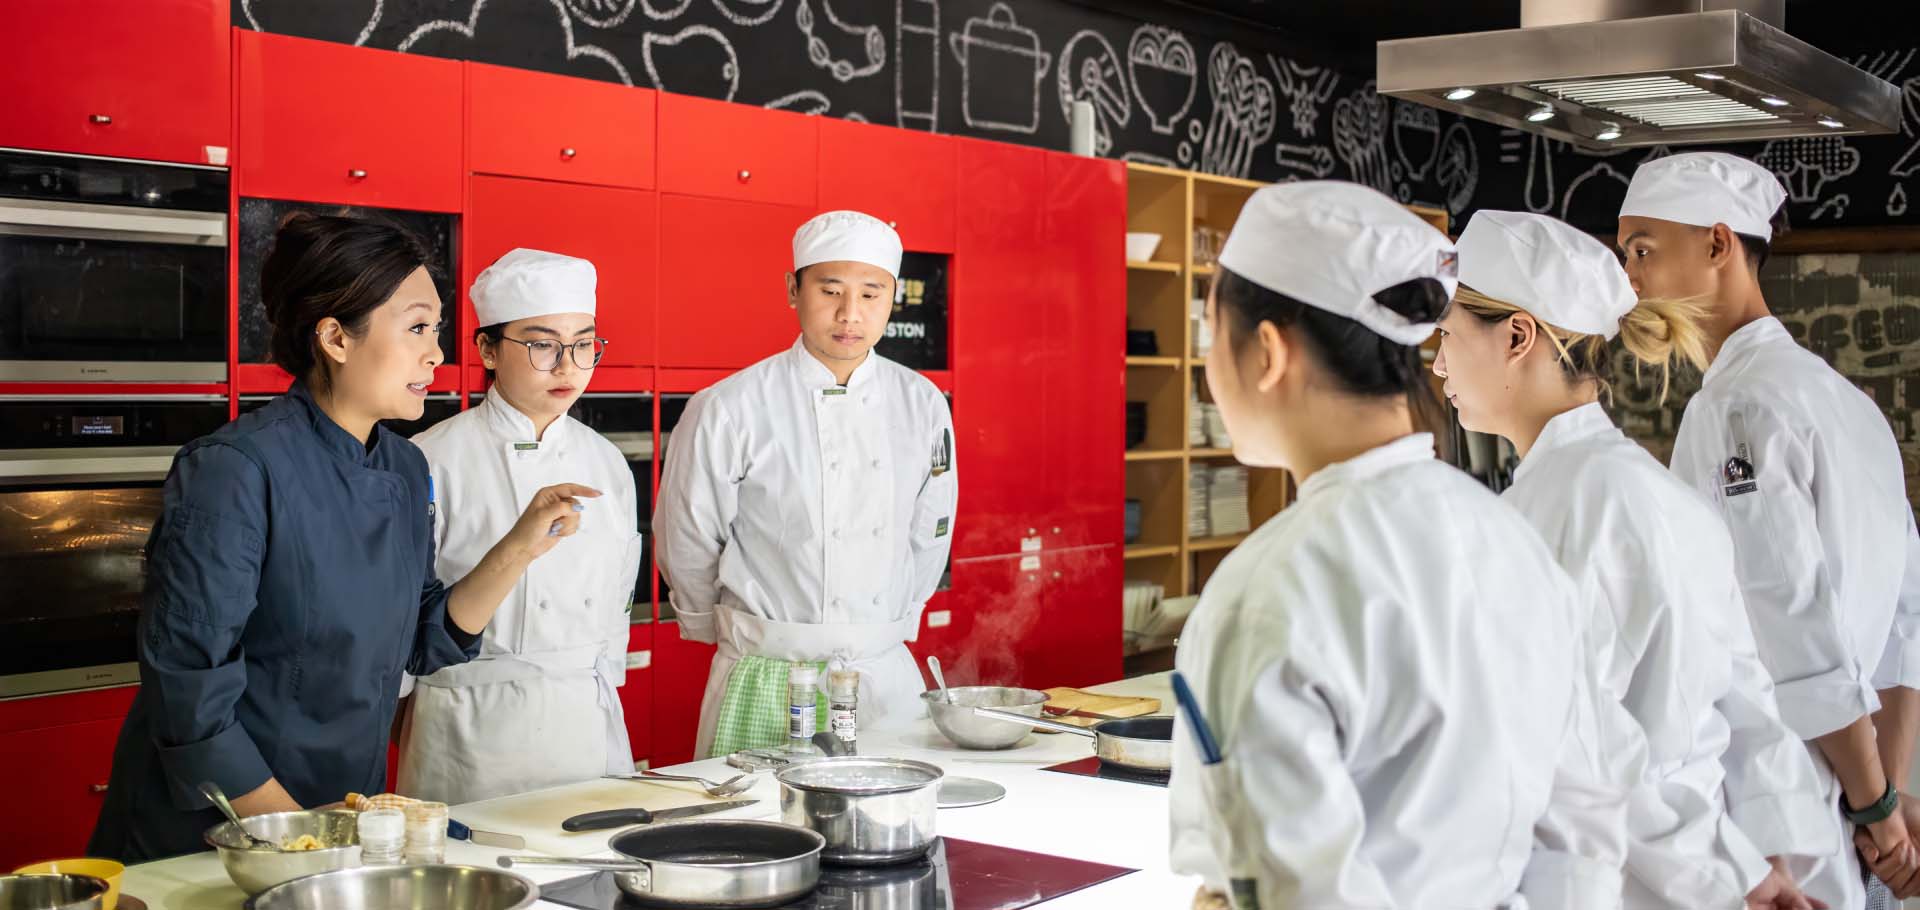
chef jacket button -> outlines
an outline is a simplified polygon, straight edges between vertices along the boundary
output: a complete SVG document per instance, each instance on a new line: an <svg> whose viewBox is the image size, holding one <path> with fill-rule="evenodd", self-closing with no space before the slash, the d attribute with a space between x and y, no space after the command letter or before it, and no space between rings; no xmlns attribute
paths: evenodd
<svg viewBox="0 0 1920 910"><path fill-rule="evenodd" d="M589 597L584 599L584 606L591 607L593 604L591 597Z"/></svg>
<svg viewBox="0 0 1920 910"><path fill-rule="evenodd" d="M842 536L840 530L836 529L831 532L831 537L836 540L840 540Z"/></svg>
<svg viewBox="0 0 1920 910"><path fill-rule="evenodd" d="M844 603L843 599L839 598L835 598L833 601L833 606L836 608L840 608L844 607Z"/></svg>
<svg viewBox="0 0 1920 910"><path fill-rule="evenodd" d="M540 609L545 610L549 608L549 602L543 599L539 604Z"/></svg>
<svg viewBox="0 0 1920 910"><path fill-rule="evenodd" d="M872 600L872 604L876 607L881 605L882 598L879 596L875 596Z"/></svg>
<svg viewBox="0 0 1920 910"><path fill-rule="evenodd" d="M837 472L839 464L837 460L829 463L829 469Z"/></svg>
<svg viewBox="0 0 1920 910"><path fill-rule="evenodd" d="M872 530L873 537L878 538L882 537L882 528L877 527Z"/></svg>
<svg viewBox="0 0 1920 910"><path fill-rule="evenodd" d="M882 466L882 461L879 459L874 459L871 463L872 467L879 470Z"/></svg>
<svg viewBox="0 0 1920 910"><path fill-rule="evenodd" d="M863 395L861 399L863 404L872 404L872 397L869 393L869 395Z"/></svg>

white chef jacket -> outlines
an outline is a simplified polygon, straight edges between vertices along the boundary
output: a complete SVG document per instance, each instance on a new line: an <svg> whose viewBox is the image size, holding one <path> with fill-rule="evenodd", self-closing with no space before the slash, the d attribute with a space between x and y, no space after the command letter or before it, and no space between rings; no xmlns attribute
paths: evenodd
<svg viewBox="0 0 1920 910"><path fill-rule="evenodd" d="M427 456L435 490L436 572L449 582L464 577L515 524L538 489L560 483L584 483L603 495L585 499L579 530L532 563L486 627L479 657L416 680L403 736L398 793L456 804L632 771L634 761L616 688L624 683L630 605L641 557L634 478L627 461L612 443L567 415L555 420L536 442L532 421L502 398L491 394L479 405L440 423L412 439Z"/></svg>
<svg viewBox="0 0 1920 910"><path fill-rule="evenodd" d="M1601 674L1643 730L1648 746L1648 764L1629 816L1630 842L1625 900L1628 908L1736 908L1770 871L1766 857L1778 855L1822 856L1832 852L1841 834L1801 741L1778 718L1771 678L1760 663L1735 573L1732 542L1713 508L1616 428L1598 402L1559 414L1548 422L1502 496L1536 528L1608 630L1595 635L1613 641L1612 658Z"/></svg>
<svg viewBox="0 0 1920 910"><path fill-rule="evenodd" d="M1413 434L1317 472L1301 485L1297 501L1253 533L1216 570L1183 632L1176 660L1213 728L1225 761L1205 766L1185 718L1176 724L1170 799L1173 867L1225 892L1233 879L1253 879L1261 908L1609 908L1618 906L1626 844L1626 793L1640 770L1635 756L1600 753L1602 719L1583 639L1585 608L1537 536L1518 515L1466 475L1434 459L1431 435Z"/></svg>
<svg viewBox="0 0 1920 910"><path fill-rule="evenodd" d="M1673 455L1673 472L1713 500L1732 534L1739 577L1762 662L1773 676L1781 718L1804 741L1832 732L1879 708L1878 688L1920 687L1920 598L1901 592L1914 533L1899 451L1884 416L1868 397L1815 355L1799 347L1779 320L1768 316L1742 327L1729 336L1684 412ZM1853 845L1844 836L1824 862L1794 865L1809 894L1838 908L1859 906L1864 899ZM1825 758L1809 743L1825 800L1838 820L1841 788ZM1727 473L1734 457L1751 464L1751 481Z"/></svg>
<svg viewBox="0 0 1920 910"><path fill-rule="evenodd" d="M944 571L952 538L957 486L949 408L939 390L924 377L877 354L870 354L844 385L797 340L792 348L735 374L692 397L672 437L655 512L656 558L668 582L684 639L718 644L703 702L696 754L706 755L729 672L741 654L788 660L823 660L861 673L860 722L865 729L906 723L921 716L924 682L904 642L916 639L922 610Z"/></svg>

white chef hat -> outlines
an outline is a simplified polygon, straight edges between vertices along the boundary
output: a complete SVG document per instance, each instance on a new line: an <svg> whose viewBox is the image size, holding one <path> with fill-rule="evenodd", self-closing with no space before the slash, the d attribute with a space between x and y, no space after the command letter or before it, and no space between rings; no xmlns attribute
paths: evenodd
<svg viewBox="0 0 1920 910"><path fill-rule="evenodd" d="M1549 324L1578 333L1612 338L1619 332L1619 321L1637 305L1637 297L1625 272L1610 249L1599 240L1553 217L1531 213L1482 209L1473 216L1458 240L1460 282L1487 296L1520 307Z"/></svg>
<svg viewBox="0 0 1920 910"><path fill-rule="evenodd" d="M1419 344L1435 330L1432 322L1416 323L1372 300L1375 293L1416 278L1439 279L1450 297L1456 286L1456 250L1446 236L1390 198L1368 187L1341 181L1301 181L1256 189L1245 205L1219 256L1219 264L1251 282L1300 302L1354 320L1382 336L1402 344Z"/></svg>
<svg viewBox="0 0 1920 910"><path fill-rule="evenodd" d="M896 278L899 274L903 247L898 234L883 221L861 212L841 210L822 213L803 224L796 232L793 239L794 271L822 262L851 261L872 265L883 269Z"/></svg>
<svg viewBox="0 0 1920 910"><path fill-rule="evenodd" d="M1772 218L1788 195L1777 177L1768 169L1748 159L1720 152L1687 152L1645 162L1634 172L1619 215L1651 218L1704 227L1723 224L1736 233L1771 240Z"/></svg>
<svg viewBox="0 0 1920 910"><path fill-rule="evenodd" d="M597 273L594 265L588 260L539 250L516 248L501 257L477 276L469 292L480 325L489 326L537 316L565 313L595 314Z"/></svg>

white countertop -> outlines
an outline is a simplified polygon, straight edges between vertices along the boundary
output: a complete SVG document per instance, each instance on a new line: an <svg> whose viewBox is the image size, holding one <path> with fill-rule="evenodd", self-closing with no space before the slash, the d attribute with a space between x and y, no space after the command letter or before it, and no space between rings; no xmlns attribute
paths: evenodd
<svg viewBox="0 0 1920 910"><path fill-rule="evenodd" d="M1008 788L1007 798L986 806L941 810L937 821L940 835L1141 870L1043 904L1049 910L1108 910L1139 907L1188 907L1198 881L1168 870L1168 808L1165 788L1040 771L1045 766L1092 755L1092 739L1064 734L1036 735L1019 748L1000 752L971 752L954 747L923 718L913 728L893 734L866 734L860 740L861 754L920 759L941 766L951 775L991 779ZM142 898L152 910L238 910L245 895L230 882L215 853L207 852L129 867L122 882L123 892ZM1094 692L1159 698L1170 714L1172 699L1167 673L1091 687ZM761 804L712 817L778 817L778 783L765 774L744 797L759 799ZM447 862L491 866L508 851L449 841ZM718 758L659 770L723 779L737 773ZM541 884L582 875L584 870L523 866L516 869ZM461 818L463 809L483 804L451 807L451 817ZM542 901L534 906L553 909L561 906Z"/></svg>

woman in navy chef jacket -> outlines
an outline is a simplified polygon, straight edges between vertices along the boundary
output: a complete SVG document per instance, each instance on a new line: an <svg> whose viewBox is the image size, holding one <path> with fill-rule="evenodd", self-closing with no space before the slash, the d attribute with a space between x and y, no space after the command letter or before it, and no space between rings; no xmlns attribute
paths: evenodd
<svg viewBox="0 0 1920 910"><path fill-rule="evenodd" d="M284 396L180 450L164 486L164 513L152 532L138 642L142 683L118 742L107 796L88 853L136 862L204 849L202 833L222 818L198 789L206 780L220 785L242 816L336 803L351 791L377 793L385 786L386 746L402 672L424 675L475 656L483 629L530 562L577 529L582 498L598 492L570 483L544 488L475 570L450 588L434 576L430 474L421 451L377 422L419 418L441 353L437 341L441 307L422 244L399 228L357 219L300 214L282 224L262 270L261 289L272 330L272 358L297 378Z"/></svg>

